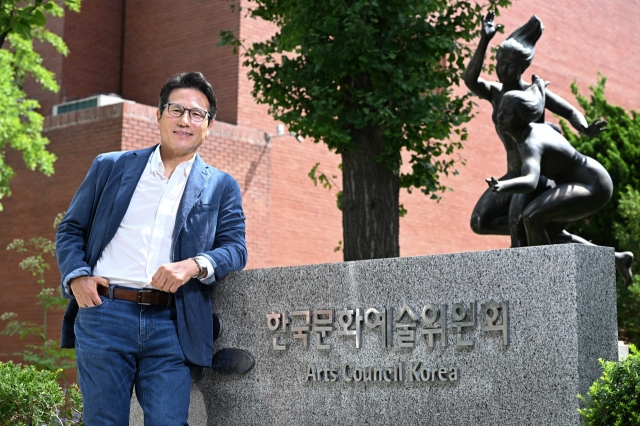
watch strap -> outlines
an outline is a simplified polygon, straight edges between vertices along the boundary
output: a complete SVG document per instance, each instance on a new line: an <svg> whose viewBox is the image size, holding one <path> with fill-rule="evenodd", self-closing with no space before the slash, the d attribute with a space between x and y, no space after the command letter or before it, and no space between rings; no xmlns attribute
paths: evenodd
<svg viewBox="0 0 640 426"><path fill-rule="evenodd" d="M193 278L199 278L201 277L208 272L206 265L203 261L196 256L197 257L192 258L198 266L199 270L198 274L192 277Z"/></svg>

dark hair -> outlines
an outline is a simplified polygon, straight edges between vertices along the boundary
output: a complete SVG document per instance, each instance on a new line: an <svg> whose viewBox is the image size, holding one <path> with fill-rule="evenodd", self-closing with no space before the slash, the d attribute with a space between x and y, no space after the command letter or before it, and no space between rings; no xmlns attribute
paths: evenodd
<svg viewBox="0 0 640 426"><path fill-rule="evenodd" d="M159 103L158 107L160 111L160 115L162 115L164 107L168 102L169 95L173 90L185 88L198 90L205 95L209 103L208 113L209 111L208 125L216 117L217 109L216 100L212 86L200 72L183 72L175 75L168 80L161 89Z"/></svg>
<svg viewBox="0 0 640 426"><path fill-rule="evenodd" d="M516 29L505 41L500 44L498 52L511 53L515 59L519 62L522 67L522 72L532 64L535 51L535 45L542 34L544 27L538 17L534 14L527 23Z"/></svg>

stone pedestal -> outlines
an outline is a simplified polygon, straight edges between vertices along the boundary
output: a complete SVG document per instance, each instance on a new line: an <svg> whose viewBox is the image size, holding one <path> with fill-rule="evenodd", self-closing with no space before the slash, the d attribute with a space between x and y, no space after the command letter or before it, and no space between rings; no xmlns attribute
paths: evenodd
<svg viewBox="0 0 640 426"><path fill-rule="evenodd" d="M191 407L197 418L215 425L306 424L312 425L397 424L427 423L445 425L496 424L579 425L577 393L585 394L591 383L601 374L598 359L614 360L618 358L614 254L611 248L565 245L528 248L243 271L229 275L214 293L214 311L224 319L225 330L215 347L243 348L256 358L256 367L245 376L220 376L207 371L197 387L202 397L201 407Z"/></svg>

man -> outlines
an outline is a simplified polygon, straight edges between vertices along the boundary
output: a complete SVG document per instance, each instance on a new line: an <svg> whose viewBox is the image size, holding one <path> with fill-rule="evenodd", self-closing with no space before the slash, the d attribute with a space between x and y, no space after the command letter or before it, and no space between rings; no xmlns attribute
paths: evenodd
<svg viewBox="0 0 640 426"><path fill-rule="evenodd" d="M200 73L190 72L174 76L162 87L157 117L161 138L158 146L136 151L110 153L97 156L74 197L64 219L59 225L56 244L64 297L71 298L63 323L61 346L76 348L79 381L84 403L84 423L90 425L128 425L130 400L133 386L145 416L145 425L187 425L192 366L211 366L213 338L211 285L231 271L242 269L247 263L244 217L239 186L232 177L206 164L196 153L213 126L217 108L212 87Z"/></svg>

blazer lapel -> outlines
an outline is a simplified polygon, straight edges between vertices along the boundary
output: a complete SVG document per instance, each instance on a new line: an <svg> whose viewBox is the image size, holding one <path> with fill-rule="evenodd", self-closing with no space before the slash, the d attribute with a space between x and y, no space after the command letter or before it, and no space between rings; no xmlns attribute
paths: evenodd
<svg viewBox="0 0 640 426"><path fill-rule="evenodd" d="M211 175L208 165L196 153L196 157L186 184L180 204L176 215L176 219L173 234L173 238L172 261L178 261L175 258L175 249L178 236L181 231L192 208L198 199L207 181Z"/></svg>
<svg viewBox="0 0 640 426"><path fill-rule="evenodd" d="M120 180L120 185L115 197L113 210L108 225L106 229L102 247L99 253L101 253L114 236L127 210L138 182L147 164L149 158L157 146L155 146L138 152L134 151L124 154L124 163Z"/></svg>

